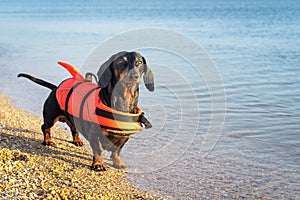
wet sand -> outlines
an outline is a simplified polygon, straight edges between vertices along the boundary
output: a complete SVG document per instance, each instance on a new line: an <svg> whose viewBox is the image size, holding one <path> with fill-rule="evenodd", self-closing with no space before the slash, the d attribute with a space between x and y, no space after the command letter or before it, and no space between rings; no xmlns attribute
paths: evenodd
<svg viewBox="0 0 300 200"><path fill-rule="evenodd" d="M108 167L107 172L94 171L90 169L92 160L92 156L86 147L77 147L71 143L72 137L68 134L60 127L54 127L52 133L53 139L55 146L47 147L42 145L43 136L40 130L42 119L14 107L10 99L0 94L1 115L0 120L0 198L5 199L17 198L24 199L92 199L162 199L145 191L140 191L126 180L126 172L112 168L110 159L106 158L105 162Z"/></svg>

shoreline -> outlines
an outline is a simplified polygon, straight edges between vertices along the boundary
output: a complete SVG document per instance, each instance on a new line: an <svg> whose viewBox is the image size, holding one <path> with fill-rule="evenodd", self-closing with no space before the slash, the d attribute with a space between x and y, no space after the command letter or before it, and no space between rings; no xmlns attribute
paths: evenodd
<svg viewBox="0 0 300 200"><path fill-rule="evenodd" d="M42 121L40 118L15 107L10 99L0 92L0 103L1 107L0 116L0 175L2 178L0 182L0 197L6 199L12 198L41 199L47 198L54 199L117 199L163 199L145 191L139 190L128 182L126 178L126 172L111 167L111 161L107 158L103 159L108 168L105 172L91 170L90 165L92 161L92 156L86 147L77 147L71 143L72 139L71 135L65 132L57 126L52 128L52 135L55 146L46 147L42 145L43 137L40 128Z"/></svg>

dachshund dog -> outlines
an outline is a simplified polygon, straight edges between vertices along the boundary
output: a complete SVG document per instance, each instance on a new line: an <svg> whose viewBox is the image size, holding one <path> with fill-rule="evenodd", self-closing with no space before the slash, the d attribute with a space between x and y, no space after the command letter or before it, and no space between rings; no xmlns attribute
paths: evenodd
<svg viewBox="0 0 300 200"><path fill-rule="evenodd" d="M78 146L84 145L79 136L78 131L87 139L91 146L93 151L93 156L92 169L102 170L106 170L103 160L103 150L111 151L111 158L113 162L113 166L120 169L127 168L120 156L120 151L131 135L141 129L143 123L146 129L152 126L150 122L146 119L138 106L139 88L140 81L142 76L146 87L149 91L154 91L154 77L152 72L146 63L145 58L138 53L134 52L119 52L108 59L100 68L97 74L99 79L98 84L96 84L82 80L78 81L74 75L73 78L64 80L58 87L45 81L31 76L27 74L18 74L18 77L25 77L36 83L48 88L52 90L44 104L43 113L44 123L41 128L44 135L43 145L53 145L50 129L57 121L66 122L70 128L73 138L73 143ZM128 129L125 134L120 130L112 130L116 127L110 128L102 124L102 120L110 123L123 124L113 117L119 118L121 120L129 118L130 123L139 128ZM104 111L96 107L100 101L103 108L105 107ZM78 95L84 92L78 90L89 90L84 96ZM90 103L88 99L98 101L94 103ZM75 102L79 97L80 103ZM71 87L66 85L71 83ZM110 119L105 118L108 115ZM61 102L63 98L64 103Z"/></svg>

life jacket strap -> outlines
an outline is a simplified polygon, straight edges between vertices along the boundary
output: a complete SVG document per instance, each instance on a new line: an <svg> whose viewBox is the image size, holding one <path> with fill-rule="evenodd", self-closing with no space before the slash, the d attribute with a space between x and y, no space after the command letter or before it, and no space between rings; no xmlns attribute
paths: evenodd
<svg viewBox="0 0 300 200"><path fill-rule="evenodd" d="M143 112L138 116L131 116L125 115L109 112L105 110L98 108L96 108L95 114L99 116L104 116L102 117L108 118L114 120L125 122L139 122L142 124L144 124L145 129L148 129L152 127L152 125L149 120L145 117L144 112ZM120 129L120 131L131 131L133 130L128 130ZM111 127L106 127L102 126L102 127L107 129L111 129Z"/></svg>
<svg viewBox="0 0 300 200"><path fill-rule="evenodd" d="M67 114L68 112L68 106L70 98L74 90L77 87L84 82L77 82L79 83L75 83L74 85L69 91L66 97L65 106L64 112L65 111ZM74 126L74 122L71 117L70 115L65 115L68 117L66 117L69 122Z"/></svg>
<svg viewBox="0 0 300 200"><path fill-rule="evenodd" d="M68 113L68 106L70 98L74 90L75 88L76 90L76 86L77 87L81 84L85 82L77 82L79 83L75 83L74 85L69 91L66 97L65 106L65 107L64 111Z"/></svg>
<svg viewBox="0 0 300 200"><path fill-rule="evenodd" d="M101 87L96 87L92 89L88 92L87 92L83 98L80 106L79 117L81 125L82 128L83 126L83 120L84 122L83 117L83 111L85 103L88 97L96 90L100 88Z"/></svg>
<svg viewBox="0 0 300 200"><path fill-rule="evenodd" d="M139 120L139 116L131 116L125 115L109 112L105 110L98 108L96 108L95 113L96 115L101 116L114 120L125 122L138 122Z"/></svg>

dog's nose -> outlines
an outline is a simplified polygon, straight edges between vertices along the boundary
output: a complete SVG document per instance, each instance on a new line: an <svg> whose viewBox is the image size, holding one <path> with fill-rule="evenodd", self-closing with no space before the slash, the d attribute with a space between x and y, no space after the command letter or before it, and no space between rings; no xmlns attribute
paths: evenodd
<svg viewBox="0 0 300 200"><path fill-rule="evenodd" d="M134 75L135 80L136 79L139 77L137 73Z"/></svg>
<svg viewBox="0 0 300 200"><path fill-rule="evenodd" d="M139 77L137 70L130 70L128 73L128 77L131 79L138 79Z"/></svg>

